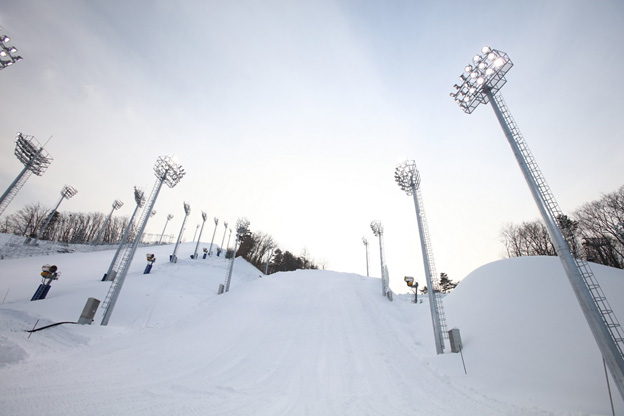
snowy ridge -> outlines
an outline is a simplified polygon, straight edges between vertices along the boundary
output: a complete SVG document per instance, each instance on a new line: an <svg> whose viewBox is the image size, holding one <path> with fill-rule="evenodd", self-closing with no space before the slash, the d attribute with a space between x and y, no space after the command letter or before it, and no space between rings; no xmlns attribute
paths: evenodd
<svg viewBox="0 0 624 416"><path fill-rule="evenodd" d="M459 353L436 356L427 304L412 304L410 295L398 295L393 303L378 294L379 280L353 274L307 270L259 277L263 274L240 258L236 259L230 293L216 295L228 263L224 258L190 259L195 243L185 243L180 246L178 264L167 262L173 246L143 247L138 250L108 327L99 326L100 312L92 326L63 325L30 335L25 332L39 319L39 325L77 319L88 296L102 299L111 283L99 281L112 257L113 251L87 252L1 260L0 309L0 410L6 415L110 415L114 414L157 415L568 415L611 414L601 359L557 258L517 258L492 263L475 270L444 300L449 327L460 327L468 375L464 374ZM593 265L596 274L618 316L624 316L624 271ZM42 264L56 263L62 273L45 300L29 302L39 282L38 273ZM142 275L146 252L155 253L157 260L150 275ZM624 410L624 405L615 390L616 412Z"/></svg>

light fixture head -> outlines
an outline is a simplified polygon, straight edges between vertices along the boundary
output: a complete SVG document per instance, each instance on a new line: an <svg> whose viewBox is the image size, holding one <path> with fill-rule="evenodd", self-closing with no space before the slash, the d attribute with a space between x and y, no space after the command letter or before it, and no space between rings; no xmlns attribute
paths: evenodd
<svg viewBox="0 0 624 416"><path fill-rule="evenodd" d="M395 172L395 180L401 189L409 195L412 195L415 190L419 188L420 180L420 176L418 171L416 167L415 161L411 160L412 161L407 160L401 164L396 167Z"/></svg>
<svg viewBox="0 0 624 416"><path fill-rule="evenodd" d="M48 153L39 143L34 136L29 136L18 132L16 136L16 140L15 155L31 172L38 176L40 176L47 170L53 159Z"/></svg>
<svg viewBox="0 0 624 416"><path fill-rule="evenodd" d="M507 54L501 51L486 46L481 49L482 55L474 55L472 64L467 65L464 69L466 72L460 75L461 84L459 89L464 95L451 96L457 103L463 111L469 114L481 103L486 104L489 102L488 94L494 95L503 87L506 82L505 74L510 70L513 65Z"/></svg>
<svg viewBox="0 0 624 416"><path fill-rule="evenodd" d="M169 156L162 156L158 158L158 159L154 167L154 171L157 178L167 184L171 188L175 187L186 173L183 168L173 157Z"/></svg>
<svg viewBox="0 0 624 416"><path fill-rule="evenodd" d="M145 201L145 197L144 193L142 189L135 186L134 189L134 195L135 201L138 207L142 207Z"/></svg>
<svg viewBox="0 0 624 416"><path fill-rule="evenodd" d="M62 188L61 193L62 197L66 199L70 199L71 198L78 193L77 189L71 186L66 185Z"/></svg>
<svg viewBox="0 0 624 416"><path fill-rule="evenodd" d="M203 222L205 222L207 218L207 216L206 212L202 211L201 214Z"/></svg>
<svg viewBox="0 0 624 416"><path fill-rule="evenodd" d="M382 234L383 236L383 226L380 221L377 220L373 220L370 225L374 235L378 237L380 237Z"/></svg>
<svg viewBox="0 0 624 416"><path fill-rule="evenodd" d="M183 202L183 204L186 217L187 216L189 215L191 211L190 204L186 203L188 202Z"/></svg>
<svg viewBox="0 0 624 416"><path fill-rule="evenodd" d="M115 200L112 205L113 210L116 210L122 207L125 204L120 200Z"/></svg>

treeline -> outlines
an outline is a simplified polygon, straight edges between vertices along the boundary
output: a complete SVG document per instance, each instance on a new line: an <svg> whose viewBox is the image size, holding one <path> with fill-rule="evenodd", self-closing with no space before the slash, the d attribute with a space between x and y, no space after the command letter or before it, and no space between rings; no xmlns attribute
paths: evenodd
<svg viewBox="0 0 624 416"><path fill-rule="evenodd" d="M105 215L101 213L63 213L56 211L53 216L41 239L74 244L87 244L93 242L97 237L106 219ZM44 207L37 203L28 205L13 214L5 217L0 223L0 232L24 236L35 236L47 220L52 210ZM120 242L129 221L129 217L112 217L108 222L100 241L103 244L115 244ZM138 231L134 225L130 231L130 237L134 238Z"/></svg>
<svg viewBox="0 0 624 416"><path fill-rule="evenodd" d="M264 271L266 266L267 258L270 254L268 274L283 271L292 271L300 269L318 269L318 267L310 257L305 248L300 256L296 256L288 251L283 251L277 247L276 243L271 236L263 232L248 233L243 236L237 254L244 258L260 270Z"/></svg>
<svg viewBox="0 0 624 416"><path fill-rule="evenodd" d="M612 267L624 269L624 185L615 192L603 195L599 200L588 203L573 212L572 218L565 216L557 218L559 225L573 255L578 258ZM532 222L524 222L520 225L510 224L504 226L501 231L501 240L505 247L507 256L512 257L541 255L552 256L556 255L554 246L548 235L546 227L542 222L537 220Z"/></svg>

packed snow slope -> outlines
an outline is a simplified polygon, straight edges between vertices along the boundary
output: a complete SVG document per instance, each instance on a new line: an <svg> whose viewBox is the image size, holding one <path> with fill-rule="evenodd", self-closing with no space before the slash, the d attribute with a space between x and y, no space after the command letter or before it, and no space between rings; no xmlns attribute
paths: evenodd
<svg viewBox="0 0 624 416"><path fill-rule="evenodd" d="M61 325L30 334L24 331L60 321L76 321L88 297L103 300L111 283L100 282L114 251L82 252L4 259L0 265L0 415L12 415L297 415L608 415L610 408L602 361L557 258L516 258L488 264L470 274L444 302L449 328L460 327L464 345L465 373L460 354L435 355L428 302L413 304L409 295L395 296L392 303L381 295L380 279L326 271L299 271L266 276L240 258L235 260L231 291L217 296L218 285L224 281L228 262L224 258L190 259L195 243L181 244L176 265L168 262L173 246L139 248L108 326L101 326L102 311L98 311L93 325ZM624 318L624 272L596 265L594 269L617 315ZM46 263L57 265L62 273L45 300L29 301L39 283L40 267ZM146 253L156 253L157 260L150 275L143 274ZM624 410L620 396L612 385L617 413Z"/></svg>

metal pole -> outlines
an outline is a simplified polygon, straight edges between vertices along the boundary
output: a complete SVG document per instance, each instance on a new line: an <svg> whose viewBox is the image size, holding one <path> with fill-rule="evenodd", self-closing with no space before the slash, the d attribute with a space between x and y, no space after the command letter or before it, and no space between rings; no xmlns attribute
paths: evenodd
<svg viewBox="0 0 624 416"><path fill-rule="evenodd" d="M184 230L184 226L189 214L187 213L186 213L181 227L179 235L174 248L173 254L171 255L170 262L174 263L178 260L176 255L178 247L182 237L182 234Z"/></svg>
<svg viewBox="0 0 624 416"><path fill-rule="evenodd" d="M109 275L111 274L116 261L121 250L124 244L125 244L131 228L132 228L133 220L141 204L137 202L135 209L128 223L123 235L120 243L115 253L111 263L107 272L104 278L106 280L114 280L114 276L112 277Z"/></svg>
<svg viewBox="0 0 624 416"><path fill-rule="evenodd" d="M47 228L57 210L61 203L64 198L64 195L61 195L61 197L54 208L50 213L44 225L40 230L36 238L35 242L39 240L40 239Z"/></svg>
<svg viewBox="0 0 624 416"><path fill-rule="evenodd" d="M160 239L158 244L160 245L162 241L167 225L168 224L169 220L173 218L173 215L169 214L166 219L166 222L162 232L161 235Z"/></svg>
<svg viewBox="0 0 624 416"><path fill-rule="evenodd" d="M268 275L268 269L270 260L272 255L273 249L275 247L271 246L270 249L269 255L268 255L265 267L265 271L264 274L267 275Z"/></svg>
<svg viewBox="0 0 624 416"><path fill-rule="evenodd" d="M125 279L128 270L145 229L150 216L151 215L147 214L135 239L128 259L120 273L116 278L117 282L115 290L112 294L104 315L102 320L101 325L107 325L109 321ZM165 172L160 180L154 196L151 201L150 206L145 208L149 211L143 211L146 212L151 213L152 211L167 174L167 170Z"/></svg>
<svg viewBox="0 0 624 416"><path fill-rule="evenodd" d="M228 271L225 284L225 288L224 291L227 292L229 291L230 283L233 270L234 263L236 256L236 252L238 245L238 235L235 240L235 244L234 251Z"/></svg>
<svg viewBox="0 0 624 416"><path fill-rule="evenodd" d="M228 223L226 222L224 222L224 232L221 245L220 247L222 251L224 247L223 246L228 227ZM227 250L226 251L227 253Z"/></svg>
<svg viewBox="0 0 624 416"><path fill-rule="evenodd" d="M103 224L96 238L93 243L94 245L98 245L100 242L106 228L106 226L112 216L113 213L115 209L115 205L114 204L109 214Z"/></svg>
<svg viewBox="0 0 624 416"><path fill-rule="evenodd" d="M624 397L624 360L607 327L585 283L582 275L554 218L550 216L546 208L546 202L542 200L538 187L507 122L489 88L484 90L489 100L514 154L544 221L551 239L584 315L601 352L612 374L621 396Z"/></svg>
<svg viewBox="0 0 624 416"><path fill-rule="evenodd" d="M198 257L198 248L203 231L204 226L206 221L206 213L202 212L202 215L203 221L201 225L201 230L199 234L199 239L198 237L197 241L193 256L193 259L197 259Z"/></svg>
<svg viewBox="0 0 624 416"><path fill-rule="evenodd" d="M412 193L415 207L422 253L425 272L426 281L428 289L428 297L429 301L436 348L436 354L443 354L444 350L444 347L442 339L440 320L435 297L435 290L433 284L433 277L431 276L430 261L426 247L426 243L424 235L424 231L419 204L417 194L416 184L412 180Z"/></svg>
<svg viewBox="0 0 624 416"><path fill-rule="evenodd" d="M212 249L213 243L217 228L218 223L218 219L216 217L214 218L215 226L212 238L210 245L210 247L208 255L211 256L212 254Z"/></svg>

